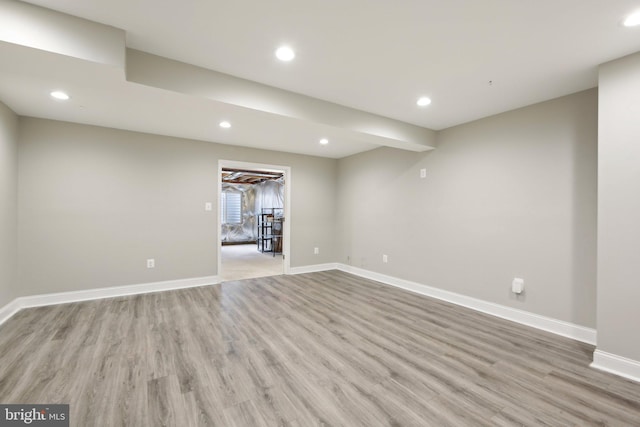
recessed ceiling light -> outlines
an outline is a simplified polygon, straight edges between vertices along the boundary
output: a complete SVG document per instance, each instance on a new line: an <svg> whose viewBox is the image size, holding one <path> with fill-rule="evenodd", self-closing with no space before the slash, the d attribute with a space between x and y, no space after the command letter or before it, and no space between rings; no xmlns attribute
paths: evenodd
<svg viewBox="0 0 640 427"><path fill-rule="evenodd" d="M231 127L231 126L230 122L226 121L223 121L219 123L219 126L226 129Z"/></svg>
<svg viewBox="0 0 640 427"><path fill-rule="evenodd" d="M630 15L624 20L623 25L627 27L631 27L640 25L640 11L638 11Z"/></svg>
<svg viewBox="0 0 640 427"><path fill-rule="evenodd" d="M418 99L416 103L418 106L423 107L430 105L432 101L431 100L431 99L425 96L423 96Z"/></svg>
<svg viewBox="0 0 640 427"><path fill-rule="evenodd" d="M319 143L322 145L327 145L329 142L329 140L325 138L321 138L323 139L320 139Z"/></svg>
<svg viewBox="0 0 640 427"><path fill-rule="evenodd" d="M66 93L62 91L52 91L50 94L50 96L56 99L61 100L66 100L70 99L70 96Z"/></svg>
<svg viewBox="0 0 640 427"><path fill-rule="evenodd" d="M278 48L275 52L276 57L280 60L286 62L293 60L295 57L295 53L290 47L286 46L283 46Z"/></svg>

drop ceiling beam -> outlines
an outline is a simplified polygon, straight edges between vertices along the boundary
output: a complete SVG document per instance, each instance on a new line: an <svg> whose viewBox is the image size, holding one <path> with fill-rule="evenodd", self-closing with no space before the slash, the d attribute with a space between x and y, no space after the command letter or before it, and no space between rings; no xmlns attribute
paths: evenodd
<svg viewBox="0 0 640 427"><path fill-rule="evenodd" d="M432 130L295 93L214 71L132 49L127 49L126 72L127 80L140 84L213 100L240 107L329 127L342 137L349 137L360 141L414 151L425 151L435 148L435 134Z"/></svg>
<svg viewBox="0 0 640 427"><path fill-rule="evenodd" d="M125 31L109 26L15 0L1 0L0 5L0 41L32 48L84 60L117 67L124 70L125 60Z"/></svg>

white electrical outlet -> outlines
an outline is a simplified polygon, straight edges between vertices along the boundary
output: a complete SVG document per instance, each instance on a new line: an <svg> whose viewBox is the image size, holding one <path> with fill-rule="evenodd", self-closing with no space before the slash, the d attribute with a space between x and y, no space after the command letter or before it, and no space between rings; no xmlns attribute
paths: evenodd
<svg viewBox="0 0 640 427"><path fill-rule="evenodd" d="M426 168L421 168L420 171L420 178L426 178Z"/></svg>
<svg viewBox="0 0 640 427"><path fill-rule="evenodd" d="M521 278L514 278L512 284L512 292L516 294L521 294L524 290L524 280Z"/></svg>
<svg viewBox="0 0 640 427"><path fill-rule="evenodd" d="M384 255L383 253L382 258L383 263L388 263L388 257L385 253Z"/></svg>
<svg viewBox="0 0 640 427"><path fill-rule="evenodd" d="M147 259L147 268L155 268L155 260L153 259Z"/></svg>
<svg viewBox="0 0 640 427"><path fill-rule="evenodd" d="M205 205L205 211L212 211L212 202L206 202Z"/></svg>
<svg viewBox="0 0 640 427"><path fill-rule="evenodd" d="M317 255L319 254L319 249L318 247L314 247L314 254Z"/></svg>

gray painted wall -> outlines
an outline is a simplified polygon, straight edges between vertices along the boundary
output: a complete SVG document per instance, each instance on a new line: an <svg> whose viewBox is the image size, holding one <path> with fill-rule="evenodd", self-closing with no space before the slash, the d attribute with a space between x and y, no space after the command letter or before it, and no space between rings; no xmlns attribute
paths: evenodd
<svg viewBox="0 0 640 427"><path fill-rule="evenodd" d="M438 149L427 153L409 153L387 147L338 160L340 262L589 327L595 327L596 261L597 93L594 89L444 130L438 134ZM517 298L509 291L513 277L525 278L525 293ZM419 179L420 168L427 168L427 179ZM388 254L388 263L382 263L382 254Z"/></svg>
<svg viewBox="0 0 640 427"><path fill-rule="evenodd" d="M216 211L205 212L204 205L208 200L217 206L217 171L219 159L271 164L291 167L291 267L334 261L336 170L337 160L260 150L31 118L21 118L19 153L19 274L21 295L28 295L216 275L218 235ZM146 258L156 259L156 269L146 269ZM314 246L322 247L320 255L313 255Z"/></svg>
<svg viewBox="0 0 640 427"><path fill-rule="evenodd" d="M590 90L438 132L438 149L424 154L383 148L338 160L281 153L30 118L20 118L19 171L19 272L21 295L74 290L216 275L218 229L214 212L204 212L205 201L216 202L216 172L219 159L275 164L292 167L292 267L337 261L586 326L595 327L597 91ZM524 277L526 293L518 298L509 292L512 278ZM156 258L156 269L145 267L146 258ZM419 168L427 168L427 179L419 179ZM382 264L382 254L389 255L389 263ZM312 255L315 246L320 247L320 255Z"/></svg>
<svg viewBox="0 0 640 427"><path fill-rule="evenodd" d="M18 118L10 109L0 102L0 308L9 303L14 297L17 275L17 203L18 173L17 169L18 157Z"/></svg>
<svg viewBox="0 0 640 427"><path fill-rule="evenodd" d="M640 54L635 54L600 66L599 74L600 102L599 109L598 224L598 350L640 361L640 341L637 336L640 323L640 311L638 307L640 296L640 103Z"/></svg>

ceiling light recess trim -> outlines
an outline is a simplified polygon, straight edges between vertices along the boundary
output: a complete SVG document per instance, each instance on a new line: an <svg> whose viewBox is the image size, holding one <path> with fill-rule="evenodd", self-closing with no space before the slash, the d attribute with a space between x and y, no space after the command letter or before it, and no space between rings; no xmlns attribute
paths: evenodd
<svg viewBox="0 0 640 427"><path fill-rule="evenodd" d="M323 138L319 140L319 142L321 145L325 145L329 144L329 140L327 138Z"/></svg>
<svg viewBox="0 0 640 427"><path fill-rule="evenodd" d="M276 57L280 60L284 62L288 62L294 59L295 57L295 53L291 47L287 46L280 46L275 52Z"/></svg>
<svg viewBox="0 0 640 427"><path fill-rule="evenodd" d="M231 123L230 122L225 120L220 122L219 125L222 128L227 129L231 127Z"/></svg>
<svg viewBox="0 0 640 427"><path fill-rule="evenodd" d="M50 92L50 96L55 99L65 101L70 99L70 97L66 92L58 90Z"/></svg>
<svg viewBox="0 0 640 427"><path fill-rule="evenodd" d="M425 96L420 96L416 102L416 104L420 107L425 107L431 104L431 102L432 102L430 98Z"/></svg>
<svg viewBox="0 0 640 427"><path fill-rule="evenodd" d="M639 26L640 24L640 11L637 11L627 16L627 18L623 21L623 25L626 27L632 27Z"/></svg>

